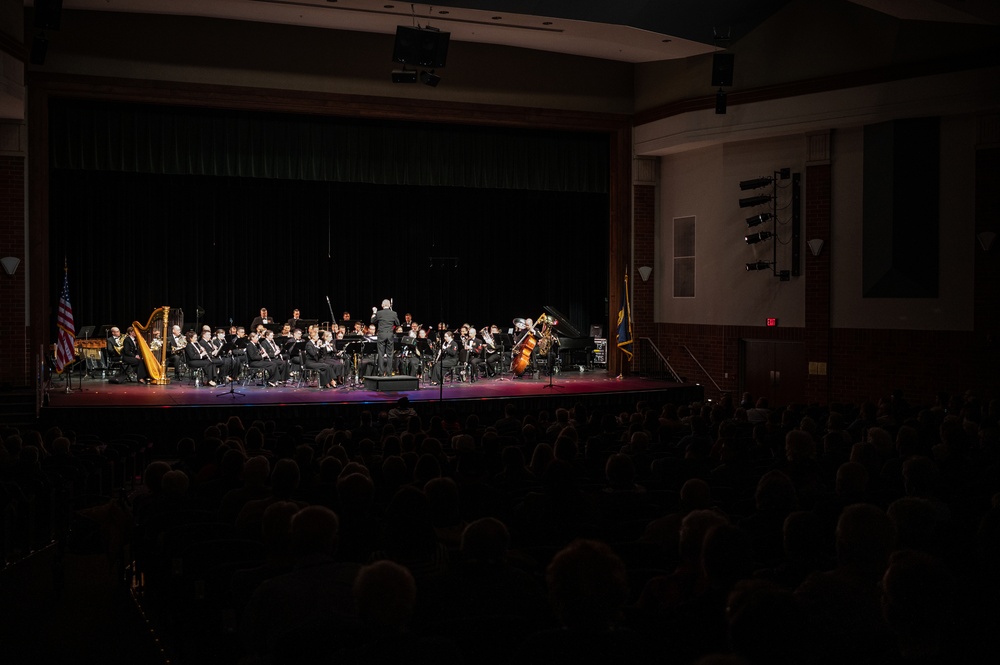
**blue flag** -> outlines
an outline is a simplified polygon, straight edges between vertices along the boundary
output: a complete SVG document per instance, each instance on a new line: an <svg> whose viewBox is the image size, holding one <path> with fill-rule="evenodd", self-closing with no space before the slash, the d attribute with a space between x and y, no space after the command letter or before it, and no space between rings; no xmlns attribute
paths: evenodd
<svg viewBox="0 0 1000 665"><path fill-rule="evenodd" d="M633 343L631 313L629 302L628 278L626 272L624 280L618 315L617 347L631 360L633 355L632 348Z"/></svg>

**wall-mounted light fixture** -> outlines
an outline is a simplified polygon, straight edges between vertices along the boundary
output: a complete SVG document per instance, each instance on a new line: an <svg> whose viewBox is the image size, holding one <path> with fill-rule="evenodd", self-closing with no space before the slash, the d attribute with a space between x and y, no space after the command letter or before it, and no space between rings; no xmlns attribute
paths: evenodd
<svg viewBox="0 0 1000 665"><path fill-rule="evenodd" d="M824 244L824 239L815 238L807 241L807 244L813 256L819 256L823 248Z"/></svg>
<svg viewBox="0 0 1000 665"><path fill-rule="evenodd" d="M8 256L0 259L0 263L7 275L14 275L21 260L16 257Z"/></svg>
<svg viewBox="0 0 1000 665"><path fill-rule="evenodd" d="M741 208L769 205L771 211L758 213L744 219L749 230L768 222L772 225L770 230L749 233L743 237L748 245L753 245L772 238L772 261L759 260L745 264L746 271L761 271L769 269L782 281L789 281L791 276L799 274L800 228L800 174L791 174L791 169L786 167L773 171L770 176L763 176L739 181L740 191L756 190L770 187L771 195L762 194L738 199ZM792 270L778 270L777 244L781 242L778 232L778 224L790 222L791 230L791 238L782 244L791 244ZM790 220L779 220L778 213L779 181L791 179L790 202L782 209L789 208ZM820 243L813 251L814 255L818 254L822 246L822 240L812 240L808 243L811 249L815 243Z"/></svg>
<svg viewBox="0 0 1000 665"><path fill-rule="evenodd" d="M774 233L767 231L762 231L756 233L750 234L745 236L745 240L747 244L755 244L764 240L766 240L772 237Z"/></svg>
<svg viewBox="0 0 1000 665"><path fill-rule="evenodd" d="M648 266L642 266L638 268L638 272L643 282L647 281L652 271L652 267Z"/></svg>

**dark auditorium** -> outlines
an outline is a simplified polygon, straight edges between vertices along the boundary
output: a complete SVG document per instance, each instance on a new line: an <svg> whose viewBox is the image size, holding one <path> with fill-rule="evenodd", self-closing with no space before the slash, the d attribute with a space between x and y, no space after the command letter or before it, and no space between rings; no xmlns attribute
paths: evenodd
<svg viewBox="0 0 1000 665"><path fill-rule="evenodd" d="M937 665L993 663L1000 620L1000 174L1000 4L986 0L450 0L441 5L379 0L12 0L0 14L0 636L4 663L179 665L619 665Z"/></svg>

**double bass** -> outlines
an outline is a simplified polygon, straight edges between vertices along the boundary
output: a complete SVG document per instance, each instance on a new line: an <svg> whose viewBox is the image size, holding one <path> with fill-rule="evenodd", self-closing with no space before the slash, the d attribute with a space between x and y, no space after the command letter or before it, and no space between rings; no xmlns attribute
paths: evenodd
<svg viewBox="0 0 1000 665"><path fill-rule="evenodd" d="M522 376L530 363L531 355L537 343L534 329L529 327L522 338L515 345L512 351L512 356L511 371L517 376ZM545 320L545 314L542 314L537 321L541 322Z"/></svg>

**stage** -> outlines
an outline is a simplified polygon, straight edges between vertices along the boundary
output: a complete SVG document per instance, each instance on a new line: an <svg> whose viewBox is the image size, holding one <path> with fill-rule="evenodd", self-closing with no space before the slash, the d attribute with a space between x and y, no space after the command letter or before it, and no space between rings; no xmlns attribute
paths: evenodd
<svg viewBox="0 0 1000 665"><path fill-rule="evenodd" d="M635 377L619 379L602 370L557 373L551 378L539 376L491 378L470 382L446 382L441 386L415 382L408 377L366 378L359 387L327 389L312 387L273 387L242 383L194 386L189 379L174 380L165 385L113 384L100 377L74 376L68 392L65 378L55 377L41 395L40 419L49 424L71 424L76 427L96 426L133 428L134 423L148 423L155 426L213 424L236 414L245 421L258 419L297 422L306 427L324 426L334 417L353 419L362 409L377 412L390 409L404 394L422 415L431 416L450 408L461 414L476 413L493 418L501 417L505 404L513 400L523 414L583 403L589 408L615 412L632 411L638 401L645 400L657 406L667 402L685 404L703 399L702 386Z"/></svg>

